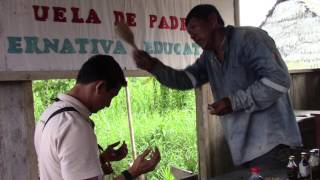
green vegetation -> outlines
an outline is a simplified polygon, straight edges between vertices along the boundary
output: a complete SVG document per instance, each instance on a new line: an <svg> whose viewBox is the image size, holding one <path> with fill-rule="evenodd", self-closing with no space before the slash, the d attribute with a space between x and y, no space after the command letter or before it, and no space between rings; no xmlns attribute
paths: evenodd
<svg viewBox="0 0 320 180"><path fill-rule="evenodd" d="M170 172L170 166L175 166L192 171L198 171L197 162L196 132L195 123L195 100L194 91L180 91L172 90L160 85L154 78L149 77L147 78L129 78L128 86L130 90L133 122L137 152L141 153L145 148L157 146L160 150L162 159L155 171L146 175L149 180L163 179L169 180L174 179ZM132 161L131 147L126 107L125 89L123 88L118 95L112 102L111 107L103 110L98 113L91 116L97 126L95 130L99 144L105 148L110 144L119 141L125 141L128 145L129 152L127 157L122 162L113 162L113 168L116 175L126 168ZM56 96L58 92L65 92L73 86L74 80L49 80L47 81L34 81L33 86L35 106L35 115L37 120L45 107L51 103Z"/></svg>

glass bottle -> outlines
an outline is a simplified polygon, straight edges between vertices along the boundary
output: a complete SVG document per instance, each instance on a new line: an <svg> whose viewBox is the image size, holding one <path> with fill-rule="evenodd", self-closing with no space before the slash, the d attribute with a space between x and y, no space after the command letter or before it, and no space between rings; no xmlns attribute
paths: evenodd
<svg viewBox="0 0 320 180"><path fill-rule="evenodd" d="M263 178L260 174L261 170L259 167L251 167L250 169L251 175L249 179L250 180L263 180Z"/></svg>
<svg viewBox="0 0 320 180"><path fill-rule="evenodd" d="M311 179L314 180L320 180L320 170L319 153L319 149L313 149L311 150L310 151L310 156L309 161L310 169Z"/></svg>
<svg viewBox="0 0 320 180"><path fill-rule="evenodd" d="M307 153L305 152L301 152L301 160L299 164L299 176L301 180L310 180L310 166L308 160Z"/></svg>
<svg viewBox="0 0 320 180"><path fill-rule="evenodd" d="M298 178L298 168L294 160L295 160L295 157L294 156L290 156L289 159L289 161L287 167L287 176L288 180L297 180Z"/></svg>

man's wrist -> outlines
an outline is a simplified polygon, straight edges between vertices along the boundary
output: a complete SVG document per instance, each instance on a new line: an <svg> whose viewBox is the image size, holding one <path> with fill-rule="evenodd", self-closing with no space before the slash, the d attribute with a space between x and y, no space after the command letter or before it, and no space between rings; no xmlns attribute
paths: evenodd
<svg viewBox="0 0 320 180"><path fill-rule="evenodd" d="M135 176L132 174L133 173L128 170L125 170L120 173L125 177L126 180L131 180L135 179Z"/></svg>
<svg viewBox="0 0 320 180"><path fill-rule="evenodd" d="M103 164L107 162L107 161L110 162L109 157L103 154L100 154L99 158L100 156L100 162Z"/></svg>
<svg viewBox="0 0 320 180"><path fill-rule="evenodd" d="M135 168L129 167L128 170L128 172L132 175L133 179L134 179L141 175Z"/></svg>

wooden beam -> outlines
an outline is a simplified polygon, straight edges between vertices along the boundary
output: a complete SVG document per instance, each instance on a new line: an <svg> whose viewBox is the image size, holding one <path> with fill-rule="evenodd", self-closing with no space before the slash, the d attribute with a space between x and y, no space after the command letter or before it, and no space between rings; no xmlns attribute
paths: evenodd
<svg viewBox="0 0 320 180"><path fill-rule="evenodd" d="M0 70L0 81L9 81L38 80L58 79L73 79L77 76L78 70L73 70L75 71L40 71L34 72L36 71L30 72L24 71L20 71L8 72L10 71L2 72ZM139 77L152 76L148 72L140 70L124 70L125 75L128 77Z"/></svg>

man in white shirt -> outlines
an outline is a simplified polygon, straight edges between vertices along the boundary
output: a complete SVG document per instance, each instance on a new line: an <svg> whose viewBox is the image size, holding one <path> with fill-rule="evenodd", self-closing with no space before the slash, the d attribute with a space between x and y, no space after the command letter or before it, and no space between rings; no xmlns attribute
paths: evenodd
<svg viewBox="0 0 320 180"><path fill-rule="evenodd" d="M97 140L91 122L90 115L97 112L105 107L109 107L113 98L117 95L122 86L126 86L126 81L122 70L118 63L111 56L103 55L95 55L83 64L78 74L76 84L67 94L58 94L59 101L55 102L45 110L36 126L34 139L38 160L40 179L45 180L50 179L57 180L61 179L70 180L88 179L93 180L102 179L104 174L101 168L102 164L98 154ZM119 176L114 179L119 180L128 180L153 170L160 160L160 153L157 148L153 151L147 148L142 154L137 157L132 165ZM149 154L151 158L145 159Z"/></svg>

